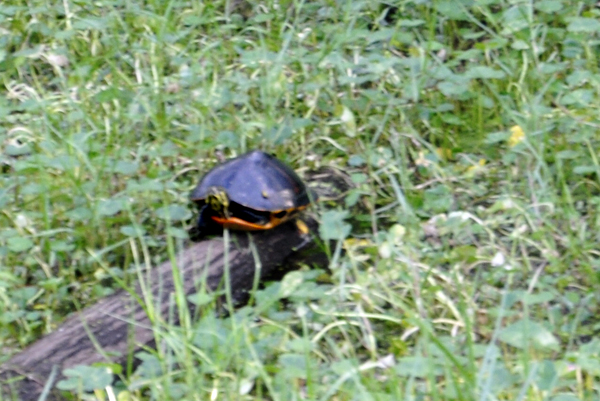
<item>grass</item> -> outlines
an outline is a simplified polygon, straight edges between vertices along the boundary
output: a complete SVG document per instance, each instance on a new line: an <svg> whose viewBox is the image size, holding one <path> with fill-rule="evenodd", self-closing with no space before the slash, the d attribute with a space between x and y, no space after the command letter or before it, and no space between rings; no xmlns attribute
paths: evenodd
<svg viewBox="0 0 600 401"><path fill-rule="evenodd" d="M148 1L56 2L7 0L0 7L0 74L4 88L0 101L0 210L0 343L5 352L2 360L56 327L67 314L114 291L116 277L131 285L140 266L171 258L195 218L186 196L199 177L215 163L215 148L230 156L255 148L271 151L298 169L332 165L348 171L356 185L339 211L322 211L322 237L334 239L329 277L307 267L255 293L255 302L229 319L217 319L210 313L177 327L157 324L156 337L163 346L137 355L144 362L113 385L105 366L72 369L62 387L94 389L97 399L162 400L178 399L275 400L596 400L600 398L599 286L599 82L600 9L591 1L542 0L531 2L441 0L433 2L385 1ZM178 306L187 301L178 293Z"/></svg>

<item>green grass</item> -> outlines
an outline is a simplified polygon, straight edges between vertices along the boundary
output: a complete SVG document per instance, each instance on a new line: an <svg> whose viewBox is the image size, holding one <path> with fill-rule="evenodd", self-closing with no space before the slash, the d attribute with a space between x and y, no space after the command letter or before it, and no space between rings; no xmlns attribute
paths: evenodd
<svg viewBox="0 0 600 401"><path fill-rule="evenodd" d="M53 329L70 313L116 290L115 276L132 286L139 267L175 257L175 248L195 219L187 195L199 177L215 163L215 148L230 156L255 148L271 151L299 170L332 165L348 171L356 185L341 205L346 214L321 210L324 222L344 218L347 224L321 234L339 242L331 251L330 277L306 268L256 293L255 302L229 319L215 319L210 302L202 319L186 318L182 326L156 325L160 349L139 354L144 363L108 390L130 400L554 400L597 400L600 396L599 286L600 280L600 136L599 9L594 1L538 0L534 2L490 0L386 1L141 1L62 2L6 0L0 7L0 74L4 90L0 97L0 343L5 352L2 360ZM110 376L94 369L71 372L105 397Z"/></svg>

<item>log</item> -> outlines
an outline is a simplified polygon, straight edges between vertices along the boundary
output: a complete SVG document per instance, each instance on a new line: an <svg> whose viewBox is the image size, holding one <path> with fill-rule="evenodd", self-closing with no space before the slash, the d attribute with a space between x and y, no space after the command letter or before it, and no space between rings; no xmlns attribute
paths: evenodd
<svg viewBox="0 0 600 401"><path fill-rule="evenodd" d="M125 365L129 357L146 346L153 346L155 338L150 320L142 302L138 300L143 296L139 282L133 294L123 289L70 317L54 331L32 344L0 367L3 394L18 394L18 399L24 401L37 400L50 378L55 377L51 387L62 378L62 370L82 364L87 365L99 362ZM231 294L235 303L243 303L256 282L281 273L281 266L294 257L301 258L295 250L304 240L293 221L270 230L251 234L232 232L228 250ZM225 269L225 247L222 237L191 244L181 252L176 261L185 295L196 294L205 279L206 288L212 291L222 288ZM145 286L152 295L155 307L166 321L172 306L175 287L172 262L167 261L149 272ZM54 389L46 400L60 400L65 399ZM316 232L317 224L314 219L308 219L307 223L312 233ZM260 261L260 271L256 270L253 246ZM302 249L304 255L316 247L312 244ZM321 252L316 258L326 264L326 257ZM321 183L326 174L314 175ZM190 312L193 317L196 311L190 303ZM319 196L323 196L323 188L318 188Z"/></svg>
<svg viewBox="0 0 600 401"><path fill-rule="evenodd" d="M12 383L13 390L17 390L21 401L37 400L53 369L61 373L63 369L82 364L89 365L97 362L116 363L123 365L132 349L134 353L144 346L151 346L155 338L150 320L143 305L125 290L120 290L68 319L53 332L39 340L11 359L1 368L4 379L21 377L19 381ZM302 242L296 226L291 222L273 230L249 235L245 233L232 233L229 255L230 281L233 301L239 304L244 301L255 280L255 262L249 244L249 237L254 242L261 265L259 276L261 280L276 272L278 267L293 253L293 248ZM191 245L182 252L177 262L181 275L185 294L189 295L198 291L204 279L208 289L213 290L223 286L225 259L223 239L219 238L204 241ZM153 296L162 317L166 320L173 303L175 287L171 261L166 261L152 271L146 285ZM141 289L138 283L136 293L141 296ZM61 399L59 394L54 394L52 399ZM132 330L135 343L130 344ZM194 315L193 305L190 304L190 312ZM111 358L106 355L118 355Z"/></svg>

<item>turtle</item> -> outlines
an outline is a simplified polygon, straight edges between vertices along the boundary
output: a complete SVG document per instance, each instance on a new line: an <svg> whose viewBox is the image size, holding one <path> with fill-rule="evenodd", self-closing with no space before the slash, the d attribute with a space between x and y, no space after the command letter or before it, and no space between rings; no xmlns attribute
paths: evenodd
<svg viewBox="0 0 600 401"><path fill-rule="evenodd" d="M271 229L295 217L313 201L317 200L316 194L310 190L292 169L274 156L259 150L254 150L218 165L206 173L191 193L190 199L198 205L200 212L197 228L200 235L210 234L222 228L246 231L255 231Z"/></svg>

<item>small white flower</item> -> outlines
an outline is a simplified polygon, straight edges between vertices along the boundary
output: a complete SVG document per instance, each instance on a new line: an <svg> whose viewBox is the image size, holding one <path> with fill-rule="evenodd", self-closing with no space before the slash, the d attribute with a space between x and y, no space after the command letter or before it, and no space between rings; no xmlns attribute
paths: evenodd
<svg viewBox="0 0 600 401"><path fill-rule="evenodd" d="M391 257L392 255L392 248L388 241L384 241L379 247L378 251L381 258L383 259L387 259Z"/></svg>
<svg viewBox="0 0 600 401"><path fill-rule="evenodd" d="M505 263L505 259L504 255L500 252L497 252L491 261L492 266L496 267L503 266Z"/></svg>
<svg viewBox="0 0 600 401"><path fill-rule="evenodd" d="M301 32L297 34L297 35L300 40L304 40L312 31L310 28L306 28Z"/></svg>
<svg viewBox="0 0 600 401"><path fill-rule="evenodd" d="M26 227L30 225L31 225L31 223L30 221L25 215L21 214L17 214L14 221L15 225L22 228L22 227Z"/></svg>

